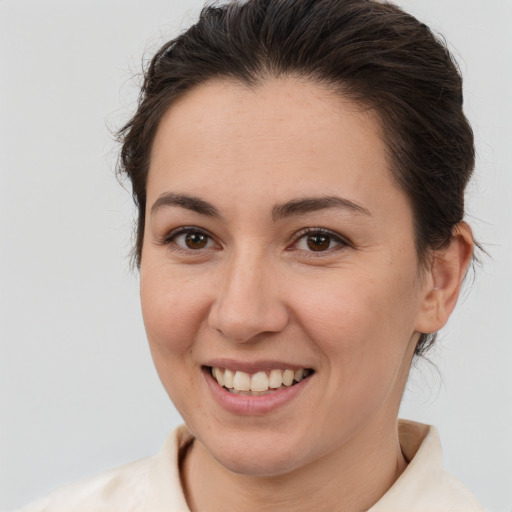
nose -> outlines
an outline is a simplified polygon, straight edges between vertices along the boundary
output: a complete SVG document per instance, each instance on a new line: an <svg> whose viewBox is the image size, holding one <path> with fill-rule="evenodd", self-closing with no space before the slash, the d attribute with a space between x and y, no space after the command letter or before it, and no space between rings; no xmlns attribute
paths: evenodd
<svg viewBox="0 0 512 512"><path fill-rule="evenodd" d="M222 280L209 313L209 325L229 340L241 343L254 342L263 336L279 332L284 329L288 322L289 316L286 306L280 297L279 282L277 271L263 256L240 254L231 259L222 273Z"/></svg>

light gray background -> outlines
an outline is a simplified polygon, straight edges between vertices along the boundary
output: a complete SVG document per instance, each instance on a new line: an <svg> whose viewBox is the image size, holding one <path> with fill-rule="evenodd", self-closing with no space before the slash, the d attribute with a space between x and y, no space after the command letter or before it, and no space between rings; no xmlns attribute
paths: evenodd
<svg viewBox="0 0 512 512"><path fill-rule="evenodd" d="M143 54L150 55L161 42L192 21L202 1L126 0L0 0L0 504L0 511L14 509L61 484L158 451L168 431L181 421L160 385L147 349L138 302L137 276L129 272L128 258L133 212L130 194L119 186L114 175L115 147L106 126L118 127L132 110L138 83L133 74L139 72ZM512 512L512 443L510 433L512 401L512 343L508 323L512 315L512 69L512 0L401 0L402 6L445 35L457 54L465 77L466 110L475 130L478 152L477 175L469 191L469 221L492 255L457 310L432 357L440 373L425 363L413 372L403 404L402 416L435 424L441 432L447 467L472 489L490 511Z"/></svg>

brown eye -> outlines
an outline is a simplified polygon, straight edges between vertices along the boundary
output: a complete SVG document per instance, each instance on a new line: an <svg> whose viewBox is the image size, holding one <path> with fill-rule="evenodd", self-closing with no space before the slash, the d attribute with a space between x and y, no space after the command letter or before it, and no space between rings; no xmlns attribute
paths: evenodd
<svg viewBox="0 0 512 512"><path fill-rule="evenodd" d="M326 253L330 254L333 251L345 248L349 245L341 236L334 232L320 228L306 228L305 230L301 231L297 240L293 245L293 248L302 251L312 253Z"/></svg>
<svg viewBox="0 0 512 512"><path fill-rule="evenodd" d="M203 233L197 232L190 232L185 235L185 242L186 246L190 249L195 250L201 249L207 246L209 237Z"/></svg>
<svg viewBox="0 0 512 512"><path fill-rule="evenodd" d="M310 250L315 251L324 251L330 248L331 241L331 237L324 235L312 235L307 237L307 245Z"/></svg>
<svg viewBox="0 0 512 512"><path fill-rule="evenodd" d="M214 241L211 236L204 232L193 228L181 228L172 234L166 239L165 243L172 246L176 246L178 248L190 251L198 251L206 249L220 248Z"/></svg>

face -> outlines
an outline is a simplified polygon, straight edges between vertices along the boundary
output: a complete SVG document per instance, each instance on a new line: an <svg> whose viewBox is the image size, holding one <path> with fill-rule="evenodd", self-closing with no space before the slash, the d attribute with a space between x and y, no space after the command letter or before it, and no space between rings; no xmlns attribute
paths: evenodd
<svg viewBox="0 0 512 512"><path fill-rule="evenodd" d="M412 212L406 196L393 182L377 122L370 113L361 113L355 105L312 84L293 79L271 80L252 89L233 82L212 82L192 90L163 117L153 145L148 181L146 222L141 263L141 294L144 322L157 371L171 399L198 440L221 465L239 473L269 476L286 472L335 454L347 453L359 442L378 443L386 429L394 429L398 408L421 322L424 289L414 242Z"/></svg>

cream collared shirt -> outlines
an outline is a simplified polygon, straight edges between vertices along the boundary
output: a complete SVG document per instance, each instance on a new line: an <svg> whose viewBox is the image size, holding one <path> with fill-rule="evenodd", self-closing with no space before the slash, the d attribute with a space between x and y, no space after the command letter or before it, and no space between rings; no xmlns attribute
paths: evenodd
<svg viewBox="0 0 512 512"><path fill-rule="evenodd" d="M167 439L161 451L157 455L110 470L90 479L64 486L42 500L27 507L22 512L190 512L181 487L178 464L180 450L193 439L184 425L174 430ZM399 437L403 453L410 462L400 477L388 491L368 512L485 512L477 500L458 480L443 469L441 447L437 432L434 427L399 419Z"/></svg>

